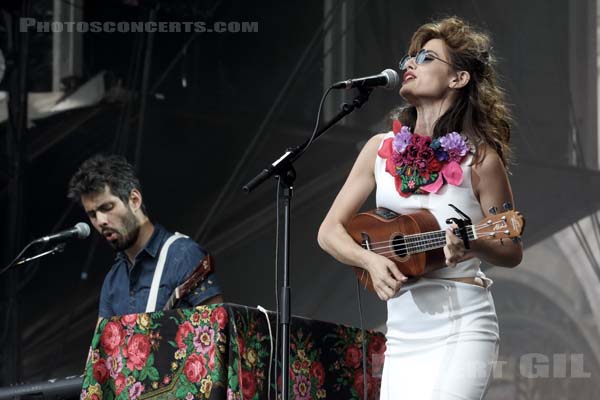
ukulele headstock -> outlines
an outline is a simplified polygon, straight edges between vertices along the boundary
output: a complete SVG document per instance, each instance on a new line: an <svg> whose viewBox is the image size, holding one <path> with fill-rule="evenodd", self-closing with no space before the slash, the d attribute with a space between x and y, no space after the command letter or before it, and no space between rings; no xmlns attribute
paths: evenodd
<svg viewBox="0 0 600 400"><path fill-rule="evenodd" d="M202 260L186 281L177 288L177 298L181 298L186 296L190 292L195 289L195 287L205 279L210 273L214 271L214 266L212 257L209 253Z"/></svg>
<svg viewBox="0 0 600 400"><path fill-rule="evenodd" d="M518 240L523 234L525 223L525 219L519 211L509 210L498 214L493 214L487 218L479 222L474 228L476 234L478 239L509 239Z"/></svg>

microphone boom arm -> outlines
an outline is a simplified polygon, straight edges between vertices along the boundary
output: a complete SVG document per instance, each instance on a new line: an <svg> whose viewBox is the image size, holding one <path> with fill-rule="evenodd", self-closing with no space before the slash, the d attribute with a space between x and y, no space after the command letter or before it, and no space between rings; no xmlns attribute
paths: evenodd
<svg viewBox="0 0 600 400"><path fill-rule="evenodd" d="M302 144L292 148L288 148L278 159L264 169L247 183L243 188L244 192L249 193L269 178L277 175L284 176L294 163L303 153L307 146L316 140L334 125L346 116L362 106L368 100L369 96L373 89L360 87L356 88L359 92L351 104L344 103L341 111L336 114L333 118L317 131L315 135L307 140Z"/></svg>

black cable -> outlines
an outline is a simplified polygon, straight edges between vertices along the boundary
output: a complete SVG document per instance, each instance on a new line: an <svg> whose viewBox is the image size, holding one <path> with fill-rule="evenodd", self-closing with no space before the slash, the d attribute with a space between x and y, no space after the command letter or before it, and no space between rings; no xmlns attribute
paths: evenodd
<svg viewBox="0 0 600 400"><path fill-rule="evenodd" d="M327 31L333 22L333 17L327 25L330 15L339 8L345 0L340 0L336 5L323 19L323 23L321 23L292 71L262 121L260 125L246 149L231 172L227 181L221 190L210 209L206 214L209 218L205 218L200 226L194 236L195 240L202 242L206 237L216 222L216 216L229 204L232 194L237 192L229 189L246 166L248 158L257 151L256 149L260 140L274 116L276 111L283 104L284 95L295 81L303 67L316 45L323 32Z"/></svg>
<svg viewBox="0 0 600 400"><path fill-rule="evenodd" d="M275 244L276 242L275 251L275 291L276 313L276 319L275 352L273 361L274 365L273 371L274 371L275 398L276 399L278 398L277 375L278 364L277 362L279 354L279 312L280 312L278 291L279 287L278 271L279 247L279 243L280 217L279 219L280 210L279 206L281 185L280 184L280 178L277 176L276 213L276 237Z"/></svg>
<svg viewBox="0 0 600 400"><path fill-rule="evenodd" d="M10 269L21 257L29 248L31 246L35 243L33 242L29 242L14 259L5 267L0 271L0 275L1 275Z"/></svg>
<svg viewBox="0 0 600 400"><path fill-rule="evenodd" d="M363 379L363 386L364 384L363 392L363 396L364 400L368 400L367 366L366 339L366 335L363 322L362 303L361 289L361 285L359 280L357 277L356 282L356 288L358 304L359 315L360 325L360 329L362 337L361 344L362 342L362 357Z"/></svg>

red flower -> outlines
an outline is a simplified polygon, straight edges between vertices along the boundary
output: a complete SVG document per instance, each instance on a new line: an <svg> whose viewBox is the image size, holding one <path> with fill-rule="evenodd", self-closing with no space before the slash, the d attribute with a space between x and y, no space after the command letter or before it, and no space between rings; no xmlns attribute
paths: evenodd
<svg viewBox="0 0 600 400"><path fill-rule="evenodd" d="M201 318L200 314L196 312L191 317L192 322L196 325L198 325L200 322Z"/></svg>
<svg viewBox="0 0 600 400"><path fill-rule="evenodd" d="M137 333L133 335L129 341L127 348L128 358L127 363L127 367L131 370L137 369L138 370L142 370L146 363L148 357L150 353L151 347L150 342L147 336L142 334Z"/></svg>
<svg viewBox="0 0 600 400"><path fill-rule="evenodd" d="M115 394L118 395L125 389L126 385L126 377L121 373L120 372L115 380Z"/></svg>
<svg viewBox="0 0 600 400"><path fill-rule="evenodd" d="M253 398L256 392L257 387L255 377L253 373L249 371L243 370L241 376L240 385L242 390L243 398L248 399Z"/></svg>
<svg viewBox="0 0 600 400"><path fill-rule="evenodd" d="M212 371L214 368L214 362L216 349L216 345L213 343L210 347L208 353L209 360L208 362L208 366Z"/></svg>
<svg viewBox="0 0 600 400"><path fill-rule="evenodd" d="M206 360L203 355L197 354L192 354L186 361L184 365L184 371L185 375L189 382L193 383L197 383L206 376L207 370L205 366Z"/></svg>
<svg viewBox="0 0 600 400"><path fill-rule="evenodd" d="M134 326L136 323L137 318L137 314L129 314L121 317L121 321L123 325L128 326Z"/></svg>
<svg viewBox="0 0 600 400"><path fill-rule="evenodd" d="M429 162L427 166L427 171L430 173L439 172L442 168L442 164L435 158Z"/></svg>
<svg viewBox="0 0 600 400"><path fill-rule="evenodd" d="M209 310L205 309L206 310L203 310L201 315L202 317L202 319L208 319L209 315Z"/></svg>
<svg viewBox="0 0 600 400"><path fill-rule="evenodd" d="M386 348L386 341L384 337L383 336L379 336L377 335L372 337L368 345L368 352L366 352L370 355L377 354L382 354L385 352Z"/></svg>
<svg viewBox="0 0 600 400"><path fill-rule="evenodd" d="M93 365L93 374L94 378L98 383L103 384L108 380L109 375L109 371L107 367L106 368L105 360L101 358Z"/></svg>
<svg viewBox="0 0 600 400"><path fill-rule="evenodd" d="M427 163L431 161L434 157L434 153L432 149L430 147L426 147L426 148L420 150L419 157L423 162Z"/></svg>
<svg viewBox="0 0 600 400"><path fill-rule="evenodd" d="M186 320L183 324L179 325L176 335L175 340L177 344L179 349L183 349L186 348L186 343L185 345L184 340L189 334L194 333L194 328L190 322Z"/></svg>
<svg viewBox="0 0 600 400"><path fill-rule="evenodd" d="M101 345L106 354L114 357L118 355L120 346L124 343L125 337L125 333L120 324L112 321L107 323L102 333L101 338Z"/></svg>
<svg viewBox="0 0 600 400"><path fill-rule="evenodd" d="M227 312L224 307L218 307L213 310L213 311L211 315L211 321L212 323L217 322L218 324L219 329L224 329L228 321L228 317Z"/></svg>
<svg viewBox="0 0 600 400"><path fill-rule="evenodd" d="M364 389L364 382L363 373L362 369L355 372L353 383L353 387L360 397L362 398ZM373 392L373 384L372 379L367 372L367 398L372 398Z"/></svg>
<svg viewBox="0 0 600 400"><path fill-rule="evenodd" d="M419 154L419 146L413 144L409 144L406 148L404 153L403 154L406 160L411 161L412 161L418 158Z"/></svg>
<svg viewBox="0 0 600 400"><path fill-rule="evenodd" d="M351 346L346 349L345 358L345 364L348 366L352 368L357 368L360 366L361 360L361 354L362 352L355 346Z"/></svg>
<svg viewBox="0 0 600 400"><path fill-rule="evenodd" d="M322 386L324 384L325 378L325 370L322 364L318 361L314 361L312 364L310 372L313 377L317 380L318 384L318 386Z"/></svg>

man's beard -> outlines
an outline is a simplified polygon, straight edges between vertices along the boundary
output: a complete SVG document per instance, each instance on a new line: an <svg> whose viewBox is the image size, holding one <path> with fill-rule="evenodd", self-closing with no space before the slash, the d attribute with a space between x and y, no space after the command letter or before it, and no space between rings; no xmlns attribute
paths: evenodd
<svg viewBox="0 0 600 400"><path fill-rule="evenodd" d="M123 251L129 249L137 240L139 235L140 227L136 218L132 211L128 207L128 211L123 220L123 232L118 232L116 241L109 241L110 245L117 251Z"/></svg>

